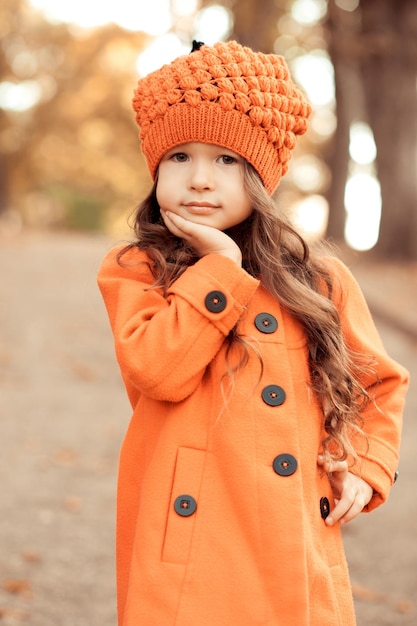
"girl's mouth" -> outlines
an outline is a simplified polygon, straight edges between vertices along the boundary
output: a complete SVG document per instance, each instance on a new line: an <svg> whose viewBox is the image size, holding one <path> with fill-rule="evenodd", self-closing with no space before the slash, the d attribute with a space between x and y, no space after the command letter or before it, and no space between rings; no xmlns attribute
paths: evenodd
<svg viewBox="0 0 417 626"><path fill-rule="evenodd" d="M219 207L210 203L196 202L191 202L184 205L187 211L194 214L199 215L209 215L216 211Z"/></svg>

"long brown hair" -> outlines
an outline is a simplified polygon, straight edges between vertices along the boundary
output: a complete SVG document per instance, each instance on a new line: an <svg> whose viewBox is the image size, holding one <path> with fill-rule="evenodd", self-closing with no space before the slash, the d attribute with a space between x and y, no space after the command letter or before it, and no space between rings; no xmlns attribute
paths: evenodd
<svg viewBox="0 0 417 626"><path fill-rule="evenodd" d="M323 425L327 435L323 442L324 455L339 459L358 458L350 440L353 433L361 433L361 412L369 400L368 394L359 381L360 374L371 372L371 357L355 354L346 345L342 331L338 310L332 299L333 281L322 255L313 254L305 241L279 212L276 203L267 193L256 171L245 160L244 165L244 184L254 210L250 217L234 228L230 234L242 250L243 268L261 281L264 286L303 326L307 341L311 386L321 405L324 417ZM164 292L189 266L199 260L194 251L187 243L171 234L162 220L156 197L156 181L151 191L135 211L133 225L136 241L125 247L119 254L119 263L126 251L135 246L146 251L155 281L153 286L161 288ZM229 335L229 345L240 344L247 351L239 364L243 366L247 361L248 346L236 327Z"/></svg>

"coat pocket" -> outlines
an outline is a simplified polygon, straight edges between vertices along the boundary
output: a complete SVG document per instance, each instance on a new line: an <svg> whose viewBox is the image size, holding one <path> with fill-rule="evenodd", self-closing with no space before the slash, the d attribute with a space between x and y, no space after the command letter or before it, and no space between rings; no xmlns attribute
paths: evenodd
<svg viewBox="0 0 417 626"><path fill-rule="evenodd" d="M183 447L179 447L177 455L173 485L169 507L165 537L162 555L162 561L179 564L186 564L188 560L194 528L198 514L200 488L207 451Z"/></svg>

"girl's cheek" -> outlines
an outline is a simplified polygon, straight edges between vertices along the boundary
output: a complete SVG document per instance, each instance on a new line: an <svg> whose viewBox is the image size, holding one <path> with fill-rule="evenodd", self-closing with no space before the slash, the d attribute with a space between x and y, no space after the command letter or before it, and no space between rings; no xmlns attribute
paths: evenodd
<svg viewBox="0 0 417 626"><path fill-rule="evenodd" d="M163 207L164 203L164 198L163 187L159 184L159 180L156 187L156 198L157 202L160 207Z"/></svg>

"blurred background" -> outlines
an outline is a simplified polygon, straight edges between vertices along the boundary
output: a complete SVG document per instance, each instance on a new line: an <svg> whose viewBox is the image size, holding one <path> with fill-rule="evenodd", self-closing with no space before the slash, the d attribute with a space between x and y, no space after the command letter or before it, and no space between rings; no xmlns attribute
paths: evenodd
<svg viewBox="0 0 417 626"><path fill-rule="evenodd" d="M286 176L277 190L278 205L309 240L326 238L336 243L341 257L348 263L361 285L389 353L417 376L417 8L416 0L13 0L0 0L0 626L116 626L114 554L116 480L119 450L131 412L116 364L108 321L95 281L100 260L112 245L129 237L128 218L152 185L141 152L130 99L139 77L190 50L193 38L208 43L233 38L258 50L285 55L293 76L311 100L314 109L309 132L301 138ZM346 526L344 533L359 626L415 626L417 622L417 419L417 388L412 384L405 413L399 478L386 505Z"/></svg>
<svg viewBox="0 0 417 626"><path fill-rule="evenodd" d="M310 236L327 236L359 250L374 249L381 256L417 258L417 90L417 4L411 0L226 0L217 2L202 0L102 0L1 0L0 17L0 228L10 233L28 227L47 229L75 229L113 233L124 232L126 217L150 186L131 110L132 93L138 77L189 51L193 37L208 43L231 38L262 51L284 54L294 77L307 94L314 108L310 131L300 143L289 172L278 191L281 207Z"/></svg>

